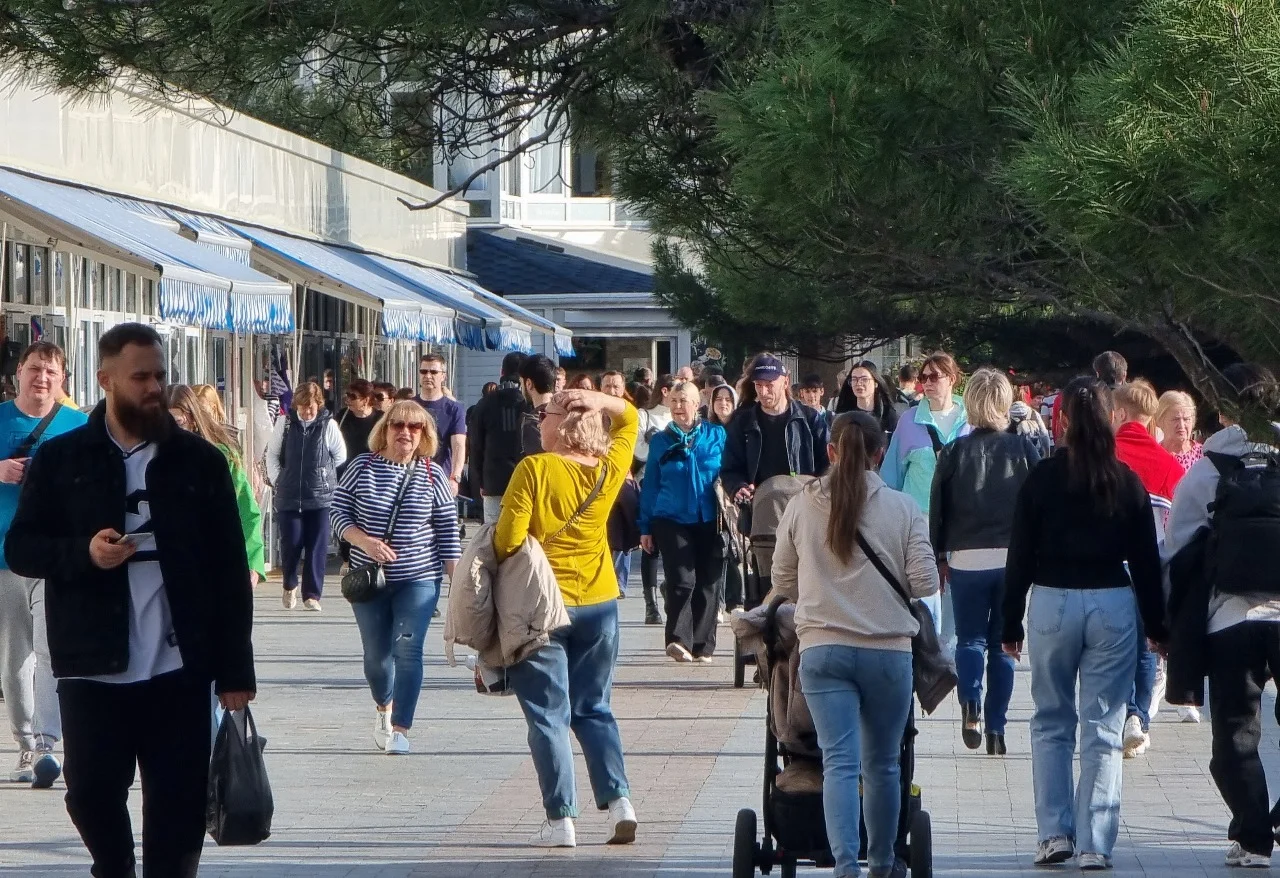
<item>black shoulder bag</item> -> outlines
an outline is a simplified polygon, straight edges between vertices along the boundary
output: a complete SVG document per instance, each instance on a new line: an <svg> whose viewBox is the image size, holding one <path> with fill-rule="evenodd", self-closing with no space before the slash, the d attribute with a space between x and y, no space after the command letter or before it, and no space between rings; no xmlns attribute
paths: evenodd
<svg viewBox="0 0 1280 878"><path fill-rule="evenodd" d="M917 619L919 630L912 640L913 674L913 688L925 714L931 713L943 702L959 682L953 663L942 651L932 615L928 607L919 601L912 601L899 580L895 577L859 531L856 537L859 546L869 561L905 602L908 610Z"/></svg>
<svg viewBox="0 0 1280 878"><path fill-rule="evenodd" d="M341 590L344 597L353 604L372 600L385 590L387 585L382 564L371 561L350 570L341 580ZM382 540L389 545L394 532L395 526L406 490L413 477L418 461L416 457L410 464L402 480L393 504L387 528ZM430 481L430 471L428 463L428 475Z"/></svg>
<svg viewBox="0 0 1280 878"><path fill-rule="evenodd" d="M42 436L62 408L61 403L56 403L49 413L45 415L28 436L9 454L7 459L18 460L29 457Z"/></svg>

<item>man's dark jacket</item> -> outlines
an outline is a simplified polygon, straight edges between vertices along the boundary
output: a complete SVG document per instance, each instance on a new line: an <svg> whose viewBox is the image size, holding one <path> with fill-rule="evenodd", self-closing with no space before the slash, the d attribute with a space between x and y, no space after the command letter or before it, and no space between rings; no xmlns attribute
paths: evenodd
<svg viewBox="0 0 1280 878"><path fill-rule="evenodd" d="M749 484L758 486L763 480L758 478L762 451L762 430L760 424L760 407L758 403L738 410L727 427L727 436L721 471L721 481L726 494L733 496L742 487ZM792 473L796 475L823 475L829 466L827 447L830 436L830 428L822 413L793 400L790 404L790 415L785 431L788 459Z"/></svg>
<svg viewBox="0 0 1280 878"><path fill-rule="evenodd" d="M470 477L473 488L477 485L486 497L503 497L516 466L526 455L541 451L538 441L531 446L526 435L533 410L525 398L518 383L504 378L499 388L481 399L475 408L472 421L468 429L468 458L471 468Z"/></svg>
<svg viewBox="0 0 1280 878"><path fill-rule="evenodd" d="M45 442L28 467L15 517L5 540L5 556L14 574L46 580L45 605L52 670L56 677L98 676L126 671L130 657L130 589L127 563L109 571L94 566L88 550L92 536L105 528L125 532L126 496L124 456L106 432L104 403L100 403L85 426ZM256 690L251 634L253 605L246 548L227 460L215 446L173 424L168 437L159 443L147 471L147 491L160 566L184 669L213 682L218 693Z"/></svg>

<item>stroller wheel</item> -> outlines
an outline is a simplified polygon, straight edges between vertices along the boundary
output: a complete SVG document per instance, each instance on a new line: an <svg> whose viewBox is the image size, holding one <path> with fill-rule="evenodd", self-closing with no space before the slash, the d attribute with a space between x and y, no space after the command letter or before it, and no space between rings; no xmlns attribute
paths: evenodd
<svg viewBox="0 0 1280 878"><path fill-rule="evenodd" d="M736 821L732 865L732 878L755 878L758 852L757 837L757 815L752 809L743 809L738 812Z"/></svg>
<svg viewBox="0 0 1280 878"><path fill-rule="evenodd" d="M745 683L745 665L738 640L735 636L734 645L734 653L733 657L734 665L734 688L743 688Z"/></svg>
<svg viewBox="0 0 1280 878"><path fill-rule="evenodd" d="M910 871L912 878L932 878L932 843L930 814L921 808L914 815L911 822L909 838Z"/></svg>

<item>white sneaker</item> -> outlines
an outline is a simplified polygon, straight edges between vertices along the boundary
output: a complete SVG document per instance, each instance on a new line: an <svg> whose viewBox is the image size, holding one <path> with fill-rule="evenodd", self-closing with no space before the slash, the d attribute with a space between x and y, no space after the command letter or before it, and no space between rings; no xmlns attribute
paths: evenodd
<svg viewBox="0 0 1280 878"><path fill-rule="evenodd" d="M1137 716L1129 716L1124 725L1122 740L1125 758L1133 758L1146 752L1150 743L1149 735L1142 730L1140 721Z"/></svg>
<svg viewBox="0 0 1280 878"><path fill-rule="evenodd" d="M16 767L10 774L10 781L17 783L32 783L35 778L33 765L36 754L32 751L21 751L19 756Z"/></svg>
<svg viewBox="0 0 1280 878"><path fill-rule="evenodd" d="M530 844L535 847L552 848L557 847L576 848L576 831L572 818L561 818L561 819L545 821L537 834L531 839Z"/></svg>
<svg viewBox="0 0 1280 878"><path fill-rule="evenodd" d="M679 663L689 663L693 661L692 655L685 647L678 643L674 642L666 646L666 654Z"/></svg>
<svg viewBox="0 0 1280 878"><path fill-rule="evenodd" d="M613 833L607 843L612 845L629 844L635 842L638 822L633 806L627 797L621 797L610 802L608 811L610 820L613 824Z"/></svg>
<svg viewBox="0 0 1280 878"><path fill-rule="evenodd" d="M708 655L701 655L694 658L695 663L709 664L714 662L713 656Z"/></svg>
<svg viewBox="0 0 1280 878"><path fill-rule="evenodd" d="M387 755L407 755L411 752L409 742L404 732L393 731L387 744L385 750Z"/></svg>
<svg viewBox="0 0 1280 878"><path fill-rule="evenodd" d="M1181 722L1186 723L1201 723L1201 714L1199 709L1194 706L1183 706L1178 708L1178 711Z"/></svg>
<svg viewBox="0 0 1280 878"><path fill-rule="evenodd" d="M282 596L282 604L285 609L293 609L297 606L298 600L298 589L284 589Z"/></svg>
<svg viewBox="0 0 1280 878"><path fill-rule="evenodd" d="M1148 712L1149 718L1154 721L1164 700L1167 686L1167 667L1165 659L1158 659L1156 675L1153 686L1152 698Z"/></svg>
<svg viewBox="0 0 1280 878"><path fill-rule="evenodd" d="M375 744L379 750L386 750L388 742L390 741L392 735L391 718L391 711L389 710L376 710L375 723L373 735Z"/></svg>
<svg viewBox="0 0 1280 878"><path fill-rule="evenodd" d="M313 598L304 600L304 607L307 611L316 612L321 612L322 608L319 600Z"/></svg>
<svg viewBox="0 0 1280 878"><path fill-rule="evenodd" d="M1070 839L1064 836L1056 836L1040 842L1034 860L1034 866L1046 866L1059 864L1071 859L1074 854L1074 846Z"/></svg>
<svg viewBox="0 0 1280 878"><path fill-rule="evenodd" d="M1078 867L1083 871L1097 871L1111 869L1112 865L1110 858L1100 853L1088 852L1083 852L1078 855Z"/></svg>
<svg viewBox="0 0 1280 878"><path fill-rule="evenodd" d="M1238 842L1233 842L1226 855L1225 863L1228 867L1247 868L1270 868L1270 857L1245 851Z"/></svg>

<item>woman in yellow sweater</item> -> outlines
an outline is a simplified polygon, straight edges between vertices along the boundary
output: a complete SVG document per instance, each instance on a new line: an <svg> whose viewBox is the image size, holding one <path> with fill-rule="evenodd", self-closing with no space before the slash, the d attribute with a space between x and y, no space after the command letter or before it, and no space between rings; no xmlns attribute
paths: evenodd
<svg viewBox="0 0 1280 878"><path fill-rule="evenodd" d="M607 540L607 519L631 465L638 429L638 411L624 400L593 391L573 390L557 393L539 414L543 453L527 457L517 465L506 492L493 542L500 562L516 552L528 536L541 542L560 587L572 623L556 632L548 645L508 670L509 679L529 725L528 738L548 819L531 843L543 847L576 847L574 819L578 816L573 755L569 735L571 727L583 750L597 807L608 812L613 828L609 844L632 843L638 824L631 804L620 737L609 702L618 650L618 584Z"/></svg>

